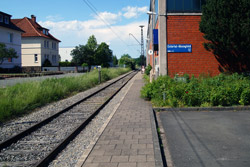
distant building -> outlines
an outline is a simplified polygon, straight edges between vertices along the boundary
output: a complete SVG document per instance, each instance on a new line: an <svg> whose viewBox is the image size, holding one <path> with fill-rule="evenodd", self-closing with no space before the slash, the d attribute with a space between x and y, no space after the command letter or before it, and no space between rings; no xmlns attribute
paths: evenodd
<svg viewBox="0 0 250 167"><path fill-rule="evenodd" d="M2 43L6 45L6 48L14 48L17 53L18 58L8 59L3 62L0 66L2 68L12 68L16 66L21 67L21 33L23 33L25 32L18 27L13 24L11 20L11 15L8 14L0 11L0 43Z"/></svg>
<svg viewBox="0 0 250 167"><path fill-rule="evenodd" d="M70 55L72 50L75 48L72 47L61 47L63 48L59 48L59 52L61 59L61 61L65 61L68 60L70 62L72 60L72 56Z"/></svg>
<svg viewBox="0 0 250 167"><path fill-rule="evenodd" d="M31 18L24 17L23 19L12 19L13 23L20 28L26 32L22 34L22 65L23 71L31 72L34 71L41 71L41 67L42 67L45 60L47 59L51 62L52 66L59 66L59 62L60 58L59 53L59 44L60 40L59 40L54 37L49 33L49 29L43 27L36 22L36 17L33 15L31 15Z"/></svg>

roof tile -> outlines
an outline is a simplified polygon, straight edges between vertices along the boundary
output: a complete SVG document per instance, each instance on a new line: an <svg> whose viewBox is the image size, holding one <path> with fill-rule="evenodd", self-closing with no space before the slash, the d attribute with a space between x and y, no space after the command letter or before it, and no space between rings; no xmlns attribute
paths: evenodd
<svg viewBox="0 0 250 167"><path fill-rule="evenodd" d="M48 29L43 27L37 23L37 22L32 19L25 17L22 19L12 19L12 22L18 27L25 31L26 32L22 34L22 37L42 37L58 41L58 42L62 42L56 38L49 33L47 35L43 33L43 29L48 30Z"/></svg>

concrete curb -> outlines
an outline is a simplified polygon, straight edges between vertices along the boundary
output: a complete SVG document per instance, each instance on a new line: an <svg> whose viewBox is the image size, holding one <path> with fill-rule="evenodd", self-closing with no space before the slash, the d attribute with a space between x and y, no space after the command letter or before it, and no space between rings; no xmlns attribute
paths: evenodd
<svg viewBox="0 0 250 167"><path fill-rule="evenodd" d="M153 108L153 110L158 111L246 111L250 110L250 106L234 106L236 107L230 106L232 107L195 107L179 108Z"/></svg>
<svg viewBox="0 0 250 167"><path fill-rule="evenodd" d="M161 157L165 155L162 155L161 151L160 144L157 131L156 120L155 116L154 111L152 108L149 112L150 112L150 116L152 133L153 138L154 152L155 156L154 154L155 160L155 167L163 167L164 165L163 161L163 157Z"/></svg>
<svg viewBox="0 0 250 167"><path fill-rule="evenodd" d="M170 152L169 146L168 142L169 143L166 137L166 134L161 121L160 117L159 113L160 115L159 111L158 113L155 113L155 111L154 111L157 123L158 127L160 131L160 136L163 147L162 149L164 149L165 161L167 163L167 167L174 167L172 159Z"/></svg>

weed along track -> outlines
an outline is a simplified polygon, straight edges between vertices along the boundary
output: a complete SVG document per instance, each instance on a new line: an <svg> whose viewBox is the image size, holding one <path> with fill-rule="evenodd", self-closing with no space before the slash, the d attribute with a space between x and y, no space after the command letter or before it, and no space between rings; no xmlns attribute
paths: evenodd
<svg viewBox="0 0 250 167"><path fill-rule="evenodd" d="M47 166L67 145L71 141L75 138L98 113L121 89L137 72L132 72L109 84L103 88L97 91L85 98L69 106L65 109L38 123L29 128L22 132L0 143L0 166Z"/></svg>

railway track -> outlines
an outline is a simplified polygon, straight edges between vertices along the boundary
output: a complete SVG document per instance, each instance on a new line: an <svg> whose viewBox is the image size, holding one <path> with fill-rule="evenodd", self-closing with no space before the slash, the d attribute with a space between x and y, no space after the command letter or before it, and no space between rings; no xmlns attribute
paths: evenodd
<svg viewBox="0 0 250 167"><path fill-rule="evenodd" d="M47 166L67 145L71 141L81 132L84 128L98 113L122 88L137 72L131 72L123 77L109 84L103 88L97 91L83 99L69 106L65 109L38 123L16 135L0 143L0 166L17 166L15 167L24 166Z"/></svg>

